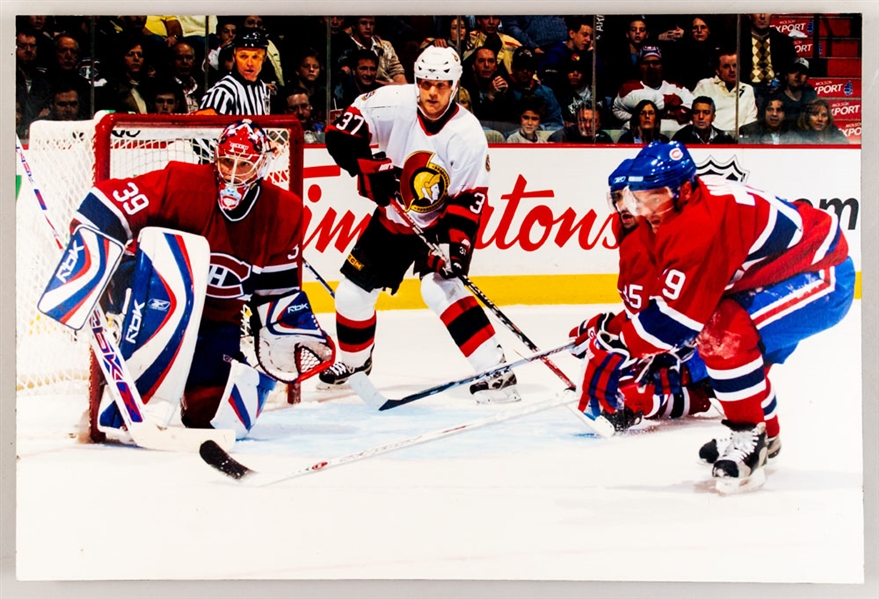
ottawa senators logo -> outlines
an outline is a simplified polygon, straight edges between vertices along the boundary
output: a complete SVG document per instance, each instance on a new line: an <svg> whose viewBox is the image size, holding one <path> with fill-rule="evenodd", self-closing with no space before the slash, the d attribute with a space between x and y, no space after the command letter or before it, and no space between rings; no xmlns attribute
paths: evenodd
<svg viewBox="0 0 879 599"><path fill-rule="evenodd" d="M434 161L435 153L424 151L412 153L406 160L401 175L401 191L403 206L406 211L413 211L423 214L432 212L441 208L445 203L450 182L450 178L446 170Z"/></svg>

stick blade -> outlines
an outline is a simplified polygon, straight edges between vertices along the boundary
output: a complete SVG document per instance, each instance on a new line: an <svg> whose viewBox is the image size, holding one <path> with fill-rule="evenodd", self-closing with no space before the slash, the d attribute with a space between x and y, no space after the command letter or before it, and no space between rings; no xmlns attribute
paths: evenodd
<svg viewBox="0 0 879 599"><path fill-rule="evenodd" d="M213 440L207 440L202 443L199 449L199 454L206 463L222 473L236 480L240 480L249 475L251 475L255 472L242 464L230 456L226 450Z"/></svg>
<svg viewBox="0 0 879 599"><path fill-rule="evenodd" d="M366 374L362 372L357 372L350 376L348 380L349 385L366 404L375 409L382 410L384 405L388 402L387 398L377 390Z"/></svg>
<svg viewBox="0 0 879 599"><path fill-rule="evenodd" d="M164 451L194 452L199 451L202 444L208 441L215 442L222 450L230 450L236 441L234 431L230 429L193 429L178 427L161 428L150 422L132 423L128 430L132 438L138 446L148 449Z"/></svg>

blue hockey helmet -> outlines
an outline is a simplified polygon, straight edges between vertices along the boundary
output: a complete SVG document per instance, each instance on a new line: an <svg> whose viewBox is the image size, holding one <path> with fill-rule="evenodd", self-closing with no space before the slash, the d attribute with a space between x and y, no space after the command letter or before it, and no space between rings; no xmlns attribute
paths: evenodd
<svg viewBox="0 0 879 599"><path fill-rule="evenodd" d="M634 160L635 159L627 158L622 161L610 175L608 179L609 192L619 191L625 188L628 182L628 177L627 177L629 169Z"/></svg>
<svg viewBox="0 0 879 599"><path fill-rule="evenodd" d="M652 142L643 148L633 160L629 168L627 178L628 187L633 191L647 190L668 187L673 190L678 190L684 182L693 180L697 171L697 166L685 146L677 141L667 142Z"/></svg>

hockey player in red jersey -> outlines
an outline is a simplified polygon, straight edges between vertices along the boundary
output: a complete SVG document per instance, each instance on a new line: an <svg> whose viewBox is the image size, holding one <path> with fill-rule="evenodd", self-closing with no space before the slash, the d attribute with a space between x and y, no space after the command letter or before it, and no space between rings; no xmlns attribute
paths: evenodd
<svg viewBox="0 0 879 599"><path fill-rule="evenodd" d="M802 202L790 203L766 192L715 176L696 177L696 166L685 147L677 142L651 144L642 149L629 167L624 199L629 210L647 223L636 231L655 262L656 276L645 292L648 304L621 327L619 334L601 328L589 343L584 387L592 400L599 402L606 411L614 412L621 369L633 360L671 351L695 340L731 433L727 442L710 441L699 453L713 463L712 474L721 493L756 488L764 484L769 438L779 436L777 419L766 420L763 409L775 403L775 393L767 376L771 365L783 363L801 340L836 324L846 315L853 298L855 270L836 216Z"/></svg>
<svg viewBox="0 0 879 599"><path fill-rule="evenodd" d="M357 179L359 193L379 205L341 269L343 277L336 292L336 318L340 361L319 376L326 388L343 385L354 372L371 372L375 337L377 296L383 288L394 294L411 266L421 280L421 292L426 304L440 317L459 349L477 372L502 364L505 358L488 318L457 276L468 272L489 182L488 146L478 119L453 101L463 71L458 55L451 48L427 47L417 60L414 69L415 84L386 86L359 97L326 131L326 146L335 162ZM470 389L479 402L506 402L518 400L515 375L509 370L473 384ZM449 263L432 254L399 212L404 211L424 232L429 239L445 248ZM373 156L369 145L378 144L379 153Z"/></svg>
<svg viewBox="0 0 879 599"><path fill-rule="evenodd" d="M706 412L710 407L710 386L707 381L704 364L692 347L688 346L676 354L662 354L634 364L622 377L619 392L622 406L613 413L604 412L604 416L613 423L615 430L623 431L641 422L642 418L674 418ZM639 220L628 211L623 200L623 192L627 185L627 176L632 160L627 158L608 177L608 204L616 216L612 223L619 250L618 292L626 308L618 313L603 313L592 317L571 330L569 334L576 344L571 351L577 358L582 358L599 327L618 333L631 315L640 311L648 303L643 294L645 285L654 278L654 263L649 253L645 251L636 232ZM601 411L600 405L589 405L590 398L581 386L580 411L592 410L595 415Z"/></svg>
<svg viewBox="0 0 879 599"><path fill-rule="evenodd" d="M275 380L290 380L299 376L296 353L302 344L331 363L332 343L320 329L300 288L299 262L302 238L302 203L300 197L265 180L272 154L264 130L246 120L229 125L219 137L211 164L168 163L165 168L130 178L105 180L94 187L80 205L73 223L85 225L135 249L139 233L154 226L203 236L209 244L210 263L202 315L183 394L180 418L185 426L199 428L234 428L240 438L252 427ZM119 311L126 296L130 299L140 277L142 259L131 259L118 270L111 286L111 311ZM252 309L251 325L259 363L271 378L245 364L241 348L242 309L246 302ZM100 415L104 427L118 427L121 423L114 403ZM168 374L165 358L159 357L154 368L159 378ZM153 382L136 382L147 403ZM170 360L179 359L179 348L169 347ZM151 302L167 309L168 302Z"/></svg>

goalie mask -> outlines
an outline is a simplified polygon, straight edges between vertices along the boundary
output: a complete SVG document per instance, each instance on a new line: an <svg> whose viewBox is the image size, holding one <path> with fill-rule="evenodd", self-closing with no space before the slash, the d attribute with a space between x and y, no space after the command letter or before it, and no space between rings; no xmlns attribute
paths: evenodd
<svg viewBox="0 0 879 599"><path fill-rule="evenodd" d="M219 191L218 202L221 209L230 220L238 220L246 215L256 198L256 193L249 193L265 176L268 169L270 151L267 137L262 129L245 119L227 126L220 136L215 149L214 165Z"/></svg>

